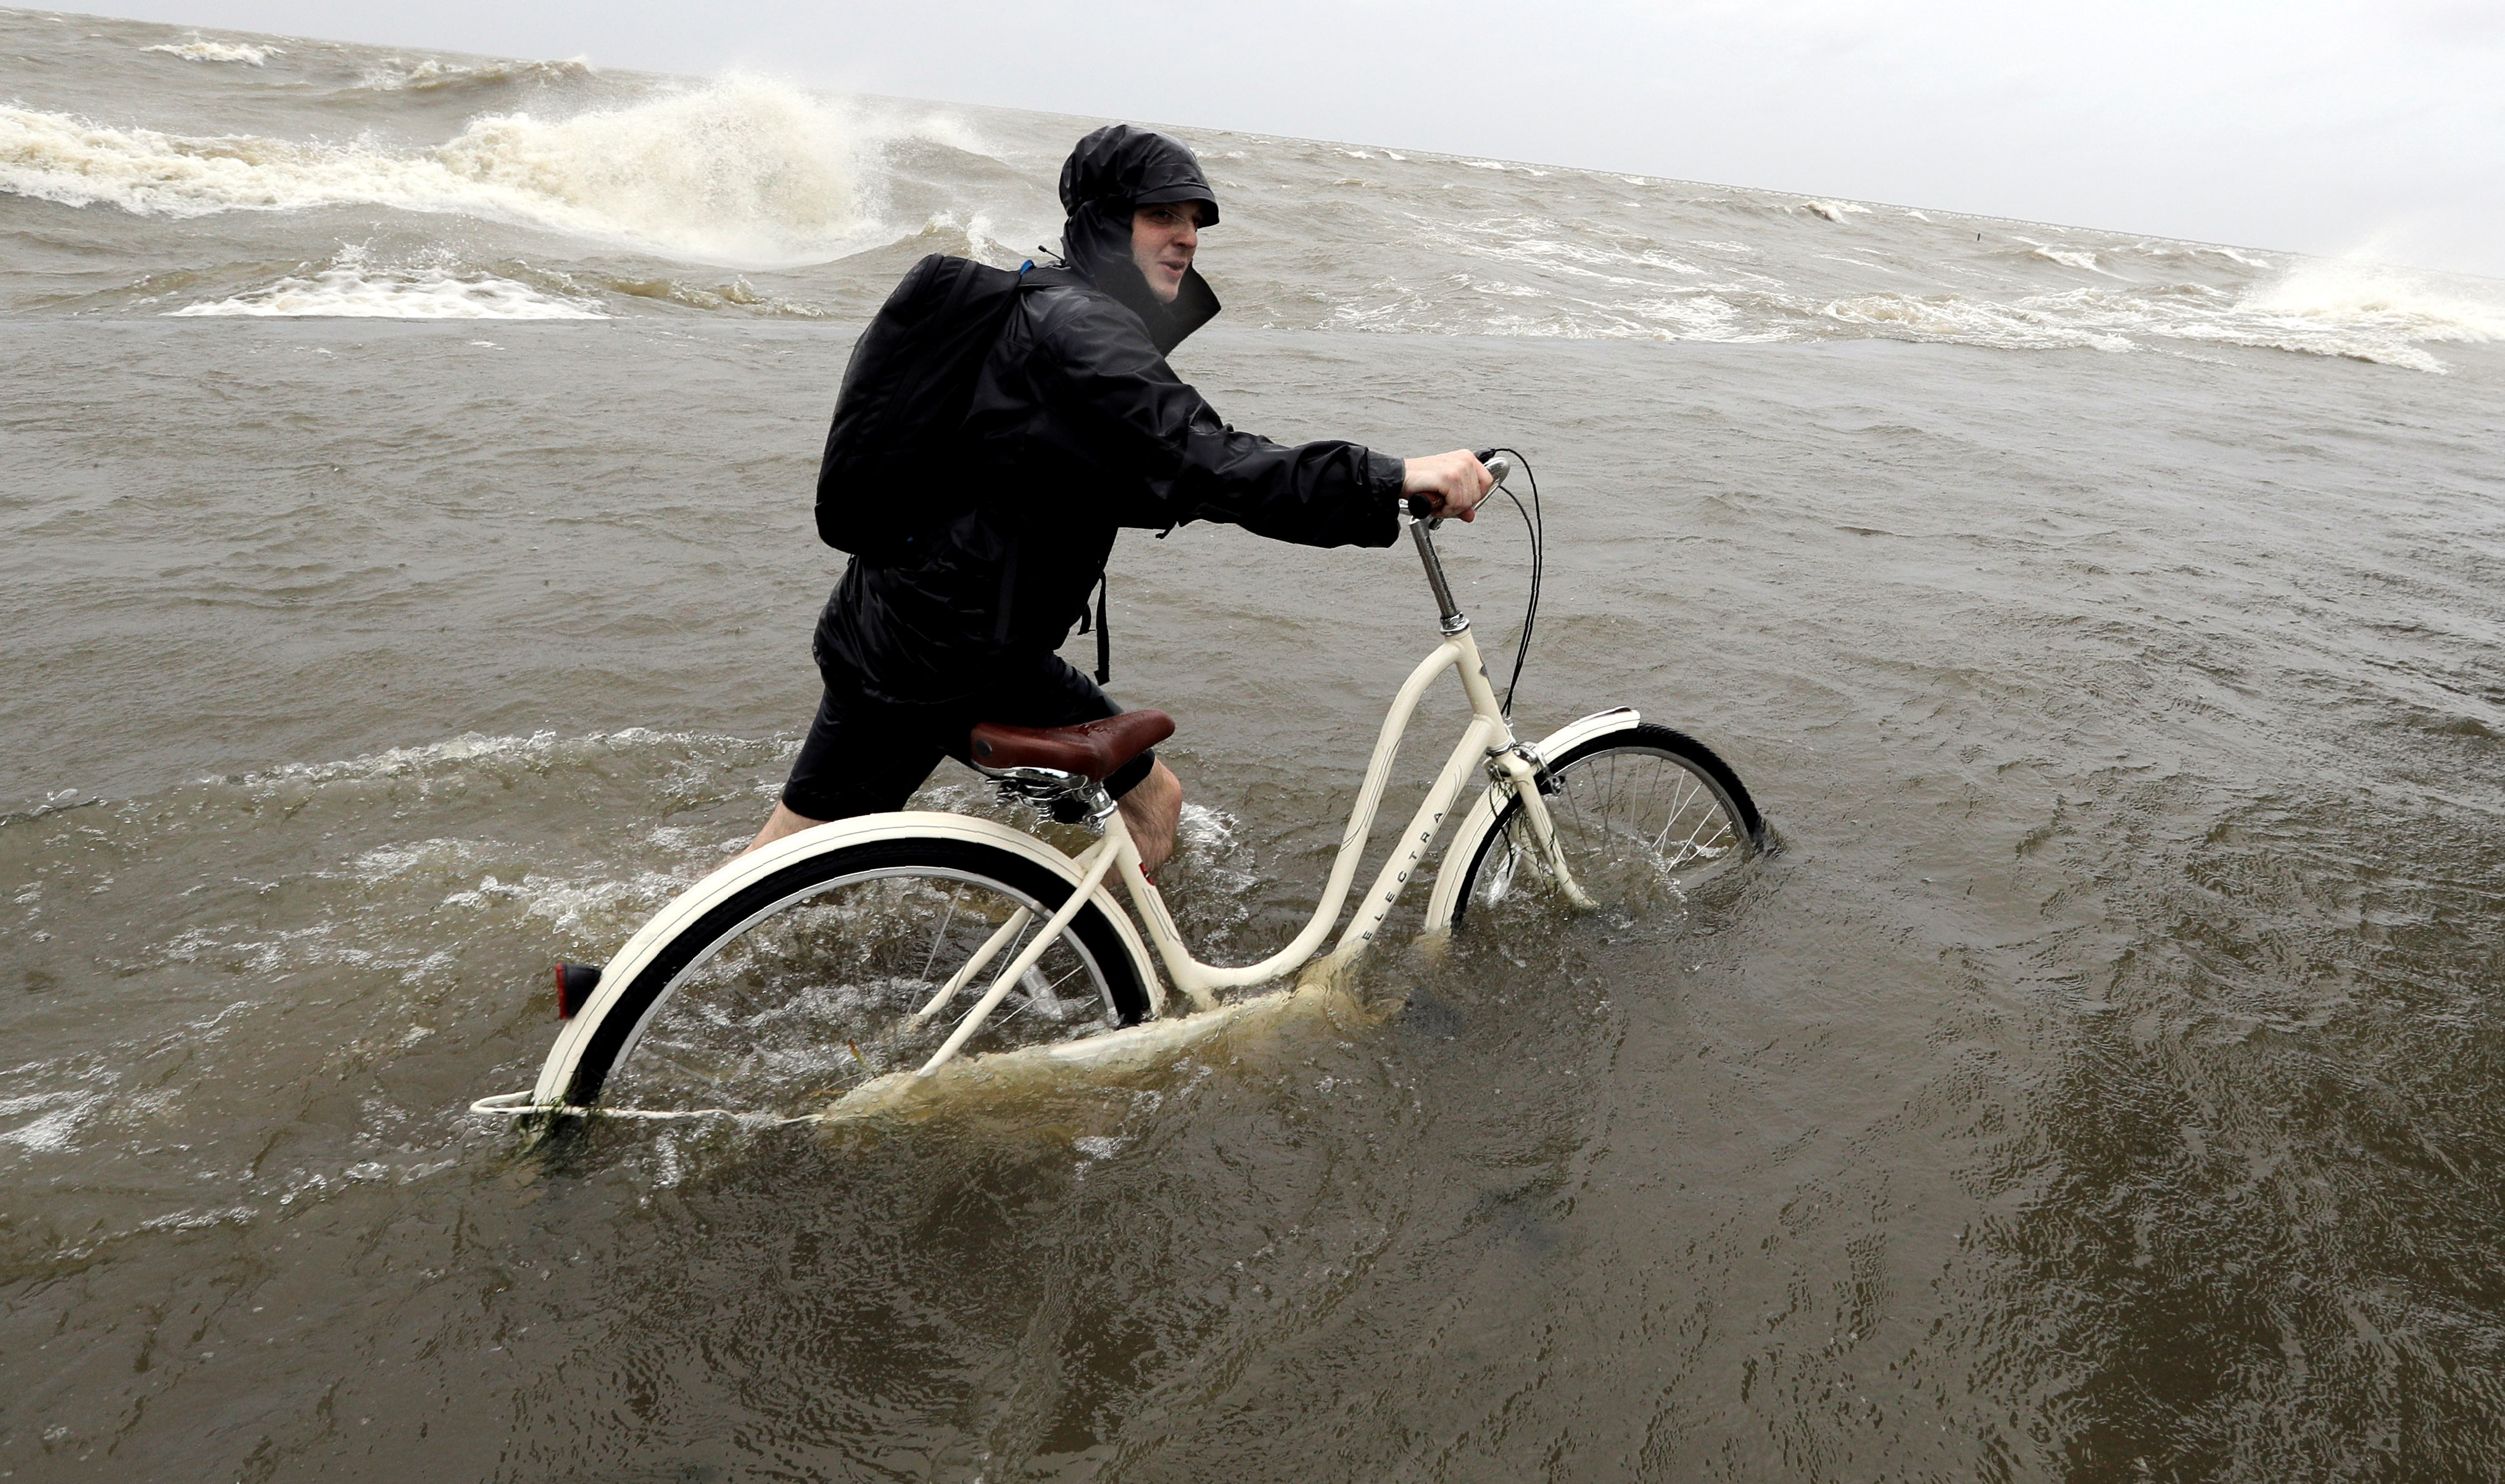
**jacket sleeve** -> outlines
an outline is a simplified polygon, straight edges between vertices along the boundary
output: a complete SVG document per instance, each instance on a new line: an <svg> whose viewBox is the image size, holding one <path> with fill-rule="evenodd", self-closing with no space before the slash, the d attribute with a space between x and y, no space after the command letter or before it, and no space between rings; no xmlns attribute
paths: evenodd
<svg viewBox="0 0 2505 1484"><path fill-rule="evenodd" d="M1129 524L1180 524L1200 518L1228 522L1269 537L1317 546L1388 546L1398 536L1397 506L1404 476L1403 461L1347 441L1323 440L1289 446L1229 428L1196 391L1177 377L1127 310L1092 295L1073 295L1039 324L1040 380L1094 454L1113 469L1137 476L1152 502L1154 521L1125 520Z"/></svg>

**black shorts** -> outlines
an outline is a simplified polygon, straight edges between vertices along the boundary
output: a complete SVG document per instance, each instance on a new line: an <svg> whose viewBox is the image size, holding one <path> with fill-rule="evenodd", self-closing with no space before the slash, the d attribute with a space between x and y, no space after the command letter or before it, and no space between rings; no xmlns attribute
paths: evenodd
<svg viewBox="0 0 2505 1484"><path fill-rule="evenodd" d="M846 669L821 664L825 694L781 797L785 806L801 816L823 821L901 809L944 756L968 762L969 733L982 721L1040 728L1073 725L1119 714L1121 710L1090 677L1047 652L1007 662L991 675L976 698L935 705L908 705L868 699ZM1117 799L1148 775L1156 759L1152 750L1127 763L1107 780L1108 791Z"/></svg>

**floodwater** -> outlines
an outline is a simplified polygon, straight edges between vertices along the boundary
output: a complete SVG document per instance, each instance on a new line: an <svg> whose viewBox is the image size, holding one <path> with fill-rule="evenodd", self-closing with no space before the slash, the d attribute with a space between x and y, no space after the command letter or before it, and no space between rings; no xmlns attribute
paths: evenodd
<svg viewBox="0 0 2505 1484"><path fill-rule="evenodd" d="M1052 233L1051 170L1087 121L811 96L755 78L701 84L0 11L0 1471L15 1479L2479 1479L2505 1471L2505 288L2264 253L1573 171L1190 130L1227 199L1202 258L1229 311L1176 360L1240 427L1419 452L1505 441L1532 457L1550 516L1548 593L1518 712L1531 734L1620 703L1711 742L1755 790L1781 846L1711 898L1634 936L1567 920L1375 961L1358 1009L1209 1041L1170 1066L835 1127L600 1122L539 1141L463 1110L529 1083L555 1031L547 961L600 958L759 821L815 701L808 625L841 560L810 539L812 462L851 335L905 261L935 247L1008 259ZM1433 610L1406 552L1311 552L1201 526L1123 539L1113 564L1114 694L1181 718L1169 755L1195 803L1168 893L1207 955L1243 962L1290 936L1321 882L1384 703L1433 636ZM1443 541L1491 653L1518 621L1527 551L1509 510ZM1448 700L1402 755L1413 791L1441 757Z"/></svg>

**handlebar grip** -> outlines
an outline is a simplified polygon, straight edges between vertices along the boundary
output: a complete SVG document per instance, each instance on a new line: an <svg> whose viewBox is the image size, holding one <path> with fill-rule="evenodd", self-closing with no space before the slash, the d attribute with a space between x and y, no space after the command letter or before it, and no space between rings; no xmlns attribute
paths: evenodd
<svg viewBox="0 0 2505 1484"><path fill-rule="evenodd" d="M1492 487L1502 485L1513 469L1513 461L1494 449L1477 452L1475 456L1492 476ZM1410 496L1404 498L1405 507L1414 519L1429 520L1432 506L1429 500L1424 497ZM1439 518L1432 523L1440 526Z"/></svg>

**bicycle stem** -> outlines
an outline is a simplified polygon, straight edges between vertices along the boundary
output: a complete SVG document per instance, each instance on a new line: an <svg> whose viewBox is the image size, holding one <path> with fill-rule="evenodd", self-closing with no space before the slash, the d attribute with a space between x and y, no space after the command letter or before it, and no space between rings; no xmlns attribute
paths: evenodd
<svg viewBox="0 0 2505 1484"><path fill-rule="evenodd" d="M1453 595L1429 532L1433 522L1419 520L1403 507L1400 517L1407 528L1422 561L1429 586L1438 605L1440 632L1449 637L1466 631L1470 621L1460 608Z"/></svg>

